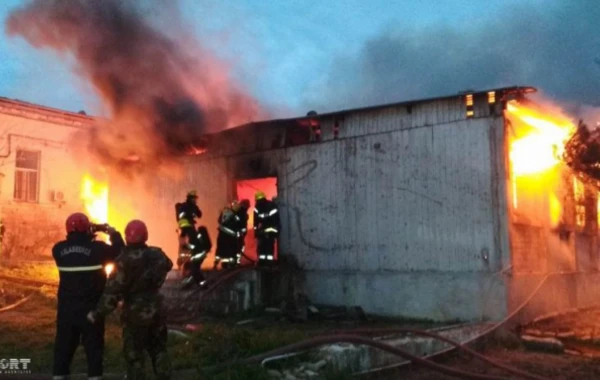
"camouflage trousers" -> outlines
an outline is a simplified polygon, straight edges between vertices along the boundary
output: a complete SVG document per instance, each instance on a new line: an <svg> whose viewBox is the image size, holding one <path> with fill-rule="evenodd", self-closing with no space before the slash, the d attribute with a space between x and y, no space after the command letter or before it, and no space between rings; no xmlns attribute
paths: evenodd
<svg viewBox="0 0 600 380"><path fill-rule="evenodd" d="M167 339L168 333L166 324L163 322L156 322L149 325L134 325L129 323L123 324L123 348L127 369L127 380L136 380L145 379L145 352L148 352L151 359L154 372L156 379L162 380L166 380L170 379L172 370L171 363L167 351Z"/></svg>

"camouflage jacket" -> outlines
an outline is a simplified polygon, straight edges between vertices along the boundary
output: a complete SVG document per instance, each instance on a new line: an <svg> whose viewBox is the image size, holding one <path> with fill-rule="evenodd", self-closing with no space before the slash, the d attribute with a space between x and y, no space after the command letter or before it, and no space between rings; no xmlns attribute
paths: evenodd
<svg viewBox="0 0 600 380"><path fill-rule="evenodd" d="M122 322L140 325L152 323L156 318L161 316L162 302L162 297L159 292L160 288L164 282L168 273L173 268L173 263L160 248L143 245L139 246L128 245L115 260L115 267L108 280L104 291L96 310L99 315L104 317L111 313L117 306L119 301L123 301Z"/></svg>

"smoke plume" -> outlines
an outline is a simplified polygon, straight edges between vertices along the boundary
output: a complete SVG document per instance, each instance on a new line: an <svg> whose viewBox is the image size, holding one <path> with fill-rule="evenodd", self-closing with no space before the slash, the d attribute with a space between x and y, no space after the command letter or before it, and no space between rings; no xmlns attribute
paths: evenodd
<svg viewBox="0 0 600 380"><path fill-rule="evenodd" d="M530 85L538 88L555 100L579 102L600 106L600 3L595 0L544 2L544 8L530 5L509 8L492 15L482 15L482 19L468 20L456 27L439 25L420 28L396 27L366 42L357 56L338 57L325 80L313 87L311 93L307 95L307 107L323 111L452 94L469 89L480 90L502 86Z"/></svg>
<svg viewBox="0 0 600 380"><path fill-rule="evenodd" d="M6 33L23 37L35 48L49 48L74 62L76 72L93 86L110 117L108 121L101 123L91 138L90 148L107 164L114 166L130 155L134 154L145 167L152 168L164 163L165 159L179 155L202 143L203 134L245 123L264 116L258 103L230 79L226 65L196 44L189 44L189 36L177 38L156 27L132 1L110 0L95 1L81 0L36 0L12 13L6 22ZM161 6L173 5L163 2ZM169 14L162 9L160 13Z"/></svg>

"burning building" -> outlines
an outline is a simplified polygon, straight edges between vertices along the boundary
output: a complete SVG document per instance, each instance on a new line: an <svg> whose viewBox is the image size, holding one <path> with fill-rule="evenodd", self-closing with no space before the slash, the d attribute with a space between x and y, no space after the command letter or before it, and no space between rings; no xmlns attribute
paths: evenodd
<svg viewBox="0 0 600 380"><path fill-rule="evenodd" d="M207 136L207 152L185 158L185 181L158 180L154 190L161 195L150 210L164 220L172 219L173 203L191 188L199 189L199 204L205 215L202 220L214 231L219 210L231 199L249 197L258 188L278 198L283 226L279 250L282 257L293 258L302 270L305 293L316 304L361 305L368 313L445 320L507 317L543 281L543 286L529 304L525 314L585 305L594 299L598 265L598 191L580 179L561 161L562 148L575 128L571 120L526 98L533 88L513 87L322 114L310 113L307 117L253 123ZM160 243L175 256L175 233Z"/></svg>

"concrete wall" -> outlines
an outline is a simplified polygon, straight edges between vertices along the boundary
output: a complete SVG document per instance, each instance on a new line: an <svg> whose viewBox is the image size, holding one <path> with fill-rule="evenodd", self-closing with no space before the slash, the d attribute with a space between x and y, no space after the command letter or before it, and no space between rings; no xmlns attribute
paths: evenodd
<svg viewBox="0 0 600 380"><path fill-rule="evenodd" d="M48 254L52 243L64 236L64 219L70 212L82 210L80 191L82 170L71 156L69 143L75 134L84 130L90 122L87 117L39 108L36 106L0 100L0 210L6 231L2 246L4 256L9 255L15 258L36 256L42 254ZM37 198L30 201L16 200L14 196L17 153L21 150L39 152L40 156L37 180ZM61 202L51 195L56 192L62 192L65 196Z"/></svg>
<svg viewBox="0 0 600 380"><path fill-rule="evenodd" d="M322 118L321 123L321 142L291 146L284 145L291 132L283 122L267 126L260 125L222 133L211 142L208 154L187 161L185 180L177 182L163 180L156 187L163 197L153 209L171 219L173 203L191 187L200 190L200 205L206 213L205 223L216 225L216 216L225 202L233 197L236 179L277 176L283 230L280 241L282 254L293 255L304 269L306 290L312 302L339 305L360 305L369 313L443 320L497 318L506 314L505 288L496 274L508 259L505 214L504 182L495 180L502 170L503 122L500 107L491 107L485 102L476 103L474 118L466 119L463 98L455 98L379 110L345 114L343 118ZM336 121L339 127L337 135L332 132Z"/></svg>

